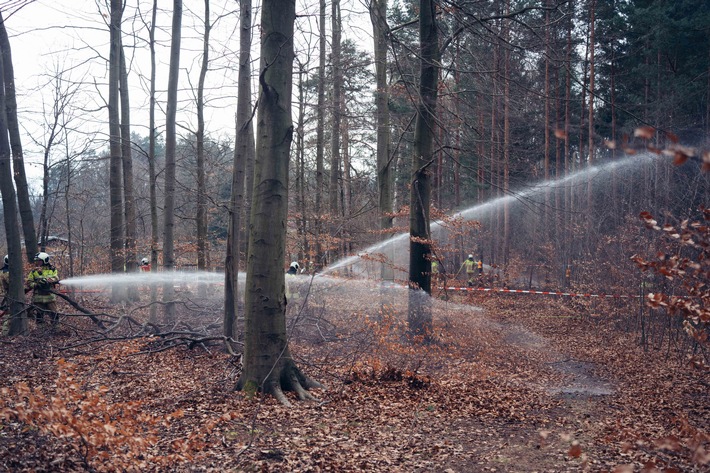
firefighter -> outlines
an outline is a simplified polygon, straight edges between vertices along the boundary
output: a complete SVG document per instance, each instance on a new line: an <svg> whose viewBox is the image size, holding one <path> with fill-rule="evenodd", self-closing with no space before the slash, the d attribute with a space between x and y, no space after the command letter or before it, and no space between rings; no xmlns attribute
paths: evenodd
<svg viewBox="0 0 710 473"><path fill-rule="evenodd" d="M140 264L140 268L139 268L141 272L150 272L151 270L151 265L149 259L145 257L141 259Z"/></svg>
<svg viewBox="0 0 710 473"><path fill-rule="evenodd" d="M297 275L300 268L300 266L298 262L295 261L290 264L289 268L286 273L285 284L285 302L287 305L290 301L295 302L299 296L298 291L291 292L291 285L289 279L292 279L293 276Z"/></svg>
<svg viewBox="0 0 710 473"><path fill-rule="evenodd" d="M477 265L479 275L482 275L483 273L483 265L482 258L478 260Z"/></svg>
<svg viewBox="0 0 710 473"><path fill-rule="evenodd" d="M456 276L465 268L468 279L468 286L473 286L474 282L474 278L475 264L474 258L472 254L469 254L467 259L463 263Z"/></svg>
<svg viewBox="0 0 710 473"><path fill-rule="evenodd" d="M431 279L431 283L432 287L438 287L439 283L440 276L439 271L439 264L438 260L432 258L431 263L431 273L430 271Z"/></svg>
<svg viewBox="0 0 710 473"><path fill-rule="evenodd" d="M288 270L286 274L294 275L298 273L300 266L298 262L295 261L291 263Z"/></svg>
<svg viewBox="0 0 710 473"><path fill-rule="evenodd" d="M44 252L38 252L34 258L34 266L27 277L27 288L33 291L32 302L35 309L36 322L40 324L44 323L44 313L48 313L53 324L57 325L59 318L59 314L57 313L56 296L51 290L53 286L59 283L58 273L55 267L50 264L50 256Z"/></svg>
<svg viewBox="0 0 710 473"><path fill-rule="evenodd" d="M4 255L4 264L2 268L0 268L0 297L2 297L2 301L0 304L0 309L5 309L7 305L5 298L6 298L9 288L9 255Z"/></svg>

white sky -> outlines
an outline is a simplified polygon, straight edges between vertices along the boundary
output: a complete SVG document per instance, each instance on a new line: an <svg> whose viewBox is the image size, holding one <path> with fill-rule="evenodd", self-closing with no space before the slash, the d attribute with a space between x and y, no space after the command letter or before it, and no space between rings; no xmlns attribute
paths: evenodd
<svg viewBox="0 0 710 473"><path fill-rule="evenodd" d="M42 125L43 108L52 109L53 77L58 70L67 82L80 83L72 103L73 126L91 134L92 148L99 150L105 149L108 113L104 107L107 95L108 19L107 0L36 0L15 13L13 7L16 1L0 0L0 4L10 38L18 97L20 121L26 132L23 142L29 176L39 176L42 152L39 144L46 140ZM234 0L212 0L210 5L212 22L222 17L212 28L210 43L210 70L207 75L206 106L205 112L206 130L213 138L231 138L234 133L234 114L236 107L236 63L238 51L238 2ZM146 136L148 120L148 82L150 67L147 31L135 13L138 3L146 16L144 21L150 21L151 0L128 0L123 26L127 59L131 62L129 75L132 131ZM183 0L182 44L178 118L178 133L185 134L196 128L194 105L202 52L204 2L200 0ZM155 121L160 128L164 127L164 104L170 44L171 0L158 0L159 8L167 9L158 14L156 37L158 108ZM343 0L342 15L350 19L350 24L344 28L343 39L352 38L363 48L371 49L372 44L369 20L362 0ZM317 67L317 41L318 2L298 0L297 11L302 31L311 29L313 33L302 33L296 41L301 60L305 61L305 48L313 48L311 55L312 68ZM86 141L86 134L74 133L70 139L70 148L80 149ZM135 48L130 49L132 38L128 36L135 31ZM253 22L258 24L259 14L255 11ZM253 41L258 49L258 36Z"/></svg>

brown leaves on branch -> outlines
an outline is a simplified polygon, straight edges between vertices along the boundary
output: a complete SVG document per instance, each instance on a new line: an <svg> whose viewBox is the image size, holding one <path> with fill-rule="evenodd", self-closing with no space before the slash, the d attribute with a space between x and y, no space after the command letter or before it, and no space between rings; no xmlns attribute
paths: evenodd
<svg viewBox="0 0 710 473"><path fill-rule="evenodd" d="M659 233L659 238L664 240L669 249L670 256L659 254L655 260L648 260L638 255L631 257L643 271L652 271L668 281L678 283L682 292L672 296L651 293L647 295L646 302L650 307L657 308L663 307L668 309L669 315L682 317L683 327L688 335L707 350L710 346L708 342L708 332L710 328L710 286L708 282L710 267L710 209L700 208L702 220L696 221L685 220L676 225L667 223L661 226L649 212L643 212L639 215L646 227ZM701 352L690 358L693 366L699 366L706 370L710 369Z"/></svg>
<svg viewBox="0 0 710 473"><path fill-rule="evenodd" d="M658 155L663 155L672 158L674 165L679 166L685 163L690 159L695 158L701 159L703 172L710 170L710 157L707 151L702 153L696 148L680 145L678 137L674 134L670 132L663 132L650 126L642 126L635 129L633 134L633 138L637 138L645 142L641 145L634 145L626 134L622 139L622 143L618 143L613 140L604 140L604 145L609 149L622 149L626 154L633 155L637 154L641 149ZM665 138L666 146L659 148L649 142L661 134Z"/></svg>

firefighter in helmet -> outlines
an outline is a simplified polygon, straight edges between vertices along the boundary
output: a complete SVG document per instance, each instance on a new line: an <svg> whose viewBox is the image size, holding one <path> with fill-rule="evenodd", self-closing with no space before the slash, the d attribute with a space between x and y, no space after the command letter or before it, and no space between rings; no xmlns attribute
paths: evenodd
<svg viewBox="0 0 710 473"><path fill-rule="evenodd" d="M6 303L5 298L8 292L9 288L9 255L4 255L4 264L2 268L0 268L0 295L3 299L2 303L0 303L0 310L5 309Z"/></svg>
<svg viewBox="0 0 710 473"><path fill-rule="evenodd" d="M298 262L295 261L290 264L289 268L286 273L285 284L285 303L294 302L298 297L298 291L291 292L291 281L288 281L298 274L300 267Z"/></svg>
<svg viewBox="0 0 710 473"><path fill-rule="evenodd" d="M467 277L469 278L467 282L469 286L473 286L474 281L475 263L473 255L469 254L468 256L457 273L456 276L465 268Z"/></svg>
<svg viewBox="0 0 710 473"><path fill-rule="evenodd" d="M44 252L40 252L35 255L33 262L34 266L28 275L26 281L28 289L33 290L32 301L35 312L36 321L39 325L44 322L44 316L46 312L54 325L58 323L59 315L57 312L56 296L51 290L54 285L58 284L59 280L57 269L50 262L50 255Z"/></svg>
<svg viewBox="0 0 710 473"><path fill-rule="evenodd" d="M287 274L293 275L298 274L299 268L300 270L300 266L298 262L295 261L291 263L287 272Z"/></svg>
<svg viewBox="0 0 710 473"><path fill-rule="evenodd" d="M145 257L141 259L140 264L140 271L143 272L150 272L151 270L151 266L150 262L148 258Z"/></svg>

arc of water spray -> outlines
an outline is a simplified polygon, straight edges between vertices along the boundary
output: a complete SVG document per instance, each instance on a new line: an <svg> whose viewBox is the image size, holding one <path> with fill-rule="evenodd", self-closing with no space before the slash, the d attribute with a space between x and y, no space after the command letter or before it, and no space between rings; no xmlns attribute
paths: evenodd
<svg viewBox="0 0 710 473"><path fill-rule="evenodd" d="M117 285L133 286L140 285L163 284L169 283L178 284L212 284L224 282L224 274L202 271L166 271L160 272L118 273L89 275L69 278L60 281L62 285L71 286L94 287L105 287Z"/></svg>
<svg viewBox="0 0 710 473"><path fill-rule="evenodd" d="M516 201L523 201L550 189L554 189L595 178L609 174L614 171L636 165L647 164L660 156L652 153L645 153L626 157L599 165L592 166L560 178L539 182L524 190L512 191L508 195L475 205L452 215L452 218L460 217L467 221L476 218L480 219L483 215L499 206ZM324 268L320 274L327 274L332 273L340 269L352 266L368 255L384 253L388 246L408 241L410 233L401 233L371 246L352 256L346 257ZM431 224L432 235L436 230L443 228L444 222L440 220Z"/></svg>

